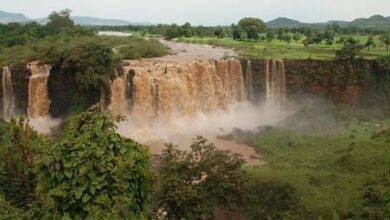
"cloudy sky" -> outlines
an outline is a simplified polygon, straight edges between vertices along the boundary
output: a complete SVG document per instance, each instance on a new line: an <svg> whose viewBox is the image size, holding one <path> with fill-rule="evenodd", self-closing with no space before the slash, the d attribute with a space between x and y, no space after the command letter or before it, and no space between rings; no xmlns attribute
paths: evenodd
<svg viewBox="0 0 390 220"><path fill-rule="evenodd" d="M20 12L31 18L45 17L52 11L68 8L72 10L72 15L83 16L93 16L105 18L114 18L123 19L131 21L143 21L155 23L176 23L181 24L187 21L193 24L214 25L219 24L224 25L236 22L241 18L247 16L258 17L266 21L279 17L287 17L306 22L321 22L331 20L345 20L349 21L359 17L368 17L375 14L380 14L386 16L390 16L390 0L0 0L0 10L11 12Z"/></svg>

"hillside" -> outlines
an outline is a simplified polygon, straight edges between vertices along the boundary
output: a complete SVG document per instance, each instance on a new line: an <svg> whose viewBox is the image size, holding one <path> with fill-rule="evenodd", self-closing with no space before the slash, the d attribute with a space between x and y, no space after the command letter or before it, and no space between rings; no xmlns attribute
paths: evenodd
<svg viewBox="0 0 390 220"><path fill-rule="evenodd" d="M374 28L390 30L390 17L386 17L379 15L375 15L369 18L360 18L356 19L350 23L350 25L363 28Z"/></svg>
<svg viewBox="0 0 390 220"><path fill-rule="evenodd" d="M29 21L30 19L28 18L24 15L20 13L10 13L8 12L0 11L0 23L4 23L17 22L24 23Z"/></svg>
<svg viewBox="0 0 390 220"><path fill-rule="evenodd" d="M390 17L386 17L379 15L375 15L369 18L360 18L356 19L351 22L336 20L332 20L327 22L311 23L304 23L297 20L282 17L266 22L267 27L274 28L295 28L306 27L325 28L328 24L336 23L343 27L348 26L354 26L360 28L372 28L386 30L390 30Z"/></svg>
<svg viewBox="0 0 390 220"><path fill-rule="evenodd" d="M94 17L80 16L72 16L71 18L74 20L75 24L89 26L97 25L98 26L102 25L113 26L138 25L150 25L150 23L144 22L130 22L126 20L116 19L106 19ZM2 11L0 11L0 23L4 24L13 22L22 23L33 22L33 21L37 22L41 24L45 24L48 20L47 18L43 18L31 19L20 13L10 13Z"/></svg>

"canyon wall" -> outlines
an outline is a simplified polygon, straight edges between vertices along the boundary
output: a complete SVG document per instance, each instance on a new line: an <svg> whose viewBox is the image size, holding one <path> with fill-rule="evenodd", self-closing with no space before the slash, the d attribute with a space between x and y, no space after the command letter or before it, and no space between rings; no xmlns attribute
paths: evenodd
<svg viewBox="0 0 390 220"><path fill-rule="evenodd" d="M389 100L389 93L386 89L386 73L377 61L370 61L364 60L357 63L329 61L307 60L283 60L262 59L242 60L228 59L230 60L177 62L169 61L132 61L119 72L117 77L101 88L105 106L116 113L126 114L131 113L137 121L152 121L157 118L170 118L180 115L190 116L199 113L204 113L221 109L228 110L228 106L232 103L248 100L254 103L268 103L279 104L284 102L286 98L299 100L301 96L310 94L328 98L336 103L345 103L355 106L365 103L379 102ZM63 116L79 106L88 107L99 99L99 90L87 93L77 90L75 78L70 74L64 74L51 69L51 65L41 65L34 62L27 65L12 65L8 68L1 68L0 111L3 118L9 117L13 111L17 115L26 114L31 118L45 116L49 114L56 117Z"/></svg>

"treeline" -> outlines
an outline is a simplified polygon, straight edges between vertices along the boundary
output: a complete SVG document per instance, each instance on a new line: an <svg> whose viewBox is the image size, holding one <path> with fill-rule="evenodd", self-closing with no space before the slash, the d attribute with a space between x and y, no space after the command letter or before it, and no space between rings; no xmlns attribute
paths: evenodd
<svg viewBox="0 0 390 220"><path fill-rule="evenodd" d="M324 37L329 39L331 35L351 35L355 34L364 35L379 35L386 34L386 31L373 28L360 28L353 26L349 26L343 27L336 23L329 24L324 28L309 27L291 28L270 28L266 27L265 23L259 19L255 18L242 18L237 24L233 24L229 26L193 26L188 22L182 25L173 24L143 25L115 26L95 26L91 29L98 30L115 31L128 32L126 31L134 32L138 32L142 35L148 35L146 34L162 36L168 39L180 37L230 37L236 39L257 39L266 40L278 35L280 39L280 33L298 33L303 35L316 36L318 37L313 41L318 41L319 33L324 34ZM250 25L255 25L251 27L255 30L258 28L256 23L260 23L264 28L257 38L255 35L247 37L245 22ZM244 23L244 25L239 25Z"/></svg>
<svg viewBox="0 0 390 220"><path fill-rule="evenodd" d="M48 23L45 25L38 24L37 22L33 22L25 24L15 23L4 24L0 24L0 46L4 47L8 47L24 45L31 44L41 39L52 37L64 37L93 36L94 34L93 30L74 24L74 21L70 19L70 10L63 10L59 12L54 12L48 16Z"/></svg>

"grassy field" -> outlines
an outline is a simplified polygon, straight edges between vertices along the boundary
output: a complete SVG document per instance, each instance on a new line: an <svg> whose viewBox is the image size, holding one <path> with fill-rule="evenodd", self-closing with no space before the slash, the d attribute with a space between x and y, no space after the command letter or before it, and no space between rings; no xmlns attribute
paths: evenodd
<svg viewBox="0 0 390 220"><path fill-rule="evenodd" d="M266 165L258 167L248 168L249 173L263 180L290 184L295 188L300 205L300 209L295 211L294 218L317 219L321 216L324 219L331 219L336 215L343 219L347 218L356 219L385 219L390 216L390 120L373 120L364 122L355 120L343 124L337 119L321 115L315 118L323 117L323 123L312 118L287 120L281 126L263 134L253 136L251 141L252 145L262 152ZM318 130L317 126L327 126L327 128ZM386 130L387 128L387 133L377 133ZM382 134L377 137L373 134ZM303 118L308 114L302 114Z"/></svg>
<svg viewBox="0 0 390 220"><path fill-rule="evenodd" d="M321 45L311 45L308 47L304 47L301 41L297 42L293 41L289 44L280 41L276 39L270 42L264 41L237 41L230 38L224 38L220 39L216 38L203 38L196 37L192 38L180 38L175 40L181 42L203 44L207 44L224 47L236 49L240 55L240 56L248 58L270 58L293 59L309 59L307 58L316 59L331 59L335 57L336 50L340 49L341 45L337 44L331 45L319 44ZM390 55L390 51L386 51L385 47L379 40L379 36L374 36L376 47L368 51L367 49L362 51L362 55L366 58L371 59L385 55ZM364 44L367 40L369 36L360 36L356 35L351 37L361 40L359 41ZM342 36L335 37L335 43L336 41ZM349 37L345 35L344 37Z"/></svg>

